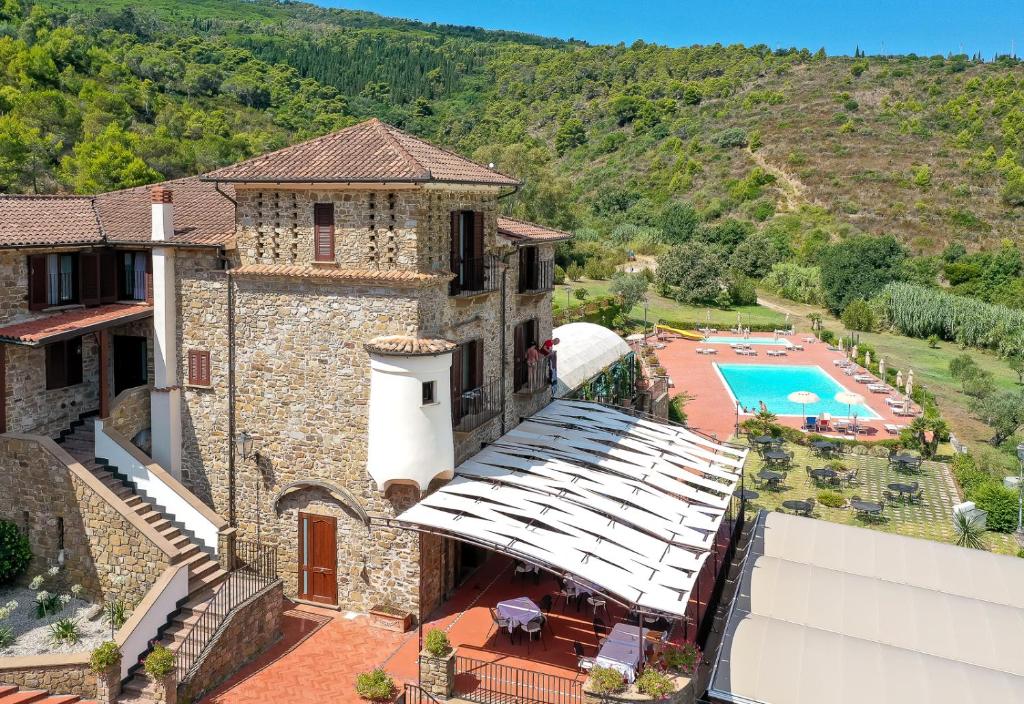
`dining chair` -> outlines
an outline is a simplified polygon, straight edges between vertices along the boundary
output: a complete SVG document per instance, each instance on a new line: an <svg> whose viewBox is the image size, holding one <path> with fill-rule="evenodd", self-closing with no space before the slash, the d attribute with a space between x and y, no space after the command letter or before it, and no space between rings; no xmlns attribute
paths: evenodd
<svg viewBox="0 0 1024 704"><path fill-rule="evenodd" d="M500 630L504 630L508 637L511 644L513 641L511 628L509 620L501 617L500 616L496 608L490 606L489 610L492 621L492 627L496 627Z"/></svg>
<svg viewBox="0 0 1024 704"><path fill-rule="evenodd" d="M583 673L589 672L595 665L595 659L585 656L585 652L581 643L577 641L574 641L573 646L573 651L577 659L577 667L580 672Z"/></svg>
<svg viewBox="0 0 1024 704"><path fill-rule="evenodd" d="M599 645L604 642L607 632L607 628L603 620L595 616L593 620L593 630Z"/></svg>
<svg viewBox="0 0 1024 704"><path fill-rule="evenodd" d="M608 613L605 599L591 595L587 597L587 603L592 607L595 618L597 616L598 610L602 610L606 618L608 618Z"/></svg>
<svg viewBox="0 0 1024 704"><path fill-rule="evenodd" d="M529 652L531 642L532 644L534 634L539 634L543 646L546 650L546 643L543 632L543 618L536 618L521 627L526 634L528 639L528 654Z"/></svg>

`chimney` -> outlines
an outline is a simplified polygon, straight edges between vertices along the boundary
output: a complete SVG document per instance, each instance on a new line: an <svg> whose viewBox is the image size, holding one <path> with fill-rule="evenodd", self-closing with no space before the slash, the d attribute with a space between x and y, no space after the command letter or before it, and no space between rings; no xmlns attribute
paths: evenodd
<svg viewBox="0 0 1024 704"><path fill-rule="evenodd" d="M181 394L177 376L178 361L174 248L156 245L152 249L154 326L154 388L151 395L152 435L152 458L176 478L181 478ZM152 239L153 243L166 243L173 236L173 207L172 190L158 184L151 189Z"/></svg>

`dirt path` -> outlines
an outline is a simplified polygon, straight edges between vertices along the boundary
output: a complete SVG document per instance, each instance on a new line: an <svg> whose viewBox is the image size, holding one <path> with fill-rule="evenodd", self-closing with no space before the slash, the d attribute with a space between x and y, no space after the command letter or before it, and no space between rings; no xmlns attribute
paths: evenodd
<svg viewBox="0 0 1024 704"><path fill-rule="evenodd" d="M795 177L768 161L761 151L751 151L748 147L748 153L754 162L767 172L775 176L783 194L785 202L785 210L790 211L798 210L800 206L808 203L806 186Z"/></svg>

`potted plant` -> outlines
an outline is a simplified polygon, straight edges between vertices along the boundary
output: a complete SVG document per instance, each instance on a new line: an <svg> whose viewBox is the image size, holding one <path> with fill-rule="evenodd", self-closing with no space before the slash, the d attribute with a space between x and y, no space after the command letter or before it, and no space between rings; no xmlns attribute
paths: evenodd
<svg viewBox="0 0 1024 704"><path fill-rule="evenodd" d="M373 701L388 701L394 696L395 684L391 676L381 667L371 671L358 674L356 682L356 690L361 698Z"/></svg>
<svg viewBox="0 0 1024 704"><path fill-rule="evenodd" d="M402 633L408 631L411 626L413 617L411 613L398 607L389 600L376 606L370 610L370 623L376 627L395 632Z"/></svg>
<svg viewBox="0 0 1024 704"><path fill-rule="evenodd" d="M432 695L444 698L450 697L454 691L455 669L455 652L445 632L438 628L431 628L424 637L423 650L420 654L420 683L423 688Z"/></svg>

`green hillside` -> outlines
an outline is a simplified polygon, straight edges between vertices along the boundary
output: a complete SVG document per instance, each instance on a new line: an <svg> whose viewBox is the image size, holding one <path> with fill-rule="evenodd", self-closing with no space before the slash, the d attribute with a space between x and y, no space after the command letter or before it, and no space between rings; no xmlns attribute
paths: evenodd
<svg viewBox="0 0 1024 704"><path fill-rule="evenodd" d="M899 276L1013 305L1022 291L1020 253L1024 206L1024 64L1005 57L986 64L963 57L827 57L819 50L714 45L674 49L646 44L594 46L515 33L435 25L273 0L155 0L145 5L119 0L3 0L0 9L0 190L12 192L96 191L203 171L375 116L523 178L527 185L507 205L514 214L578 231L574 254L563 253L561 263L620 262L625 250L659 256L670 244L694 240L707 244L733 269L758 279L781 260L813 270L825 244L857 234L893 234L912 256Z"/></svg>

